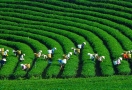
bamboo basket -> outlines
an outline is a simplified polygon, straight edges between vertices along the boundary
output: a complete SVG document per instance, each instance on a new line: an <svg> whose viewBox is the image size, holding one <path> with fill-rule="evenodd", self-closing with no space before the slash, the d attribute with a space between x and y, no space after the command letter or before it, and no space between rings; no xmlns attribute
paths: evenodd
<svg viewBox="0 0 132 90"><path fill-rule="evenodd" d="M51 54L46 55L49 57L47 58L51 58L52 57Z"/></svg>

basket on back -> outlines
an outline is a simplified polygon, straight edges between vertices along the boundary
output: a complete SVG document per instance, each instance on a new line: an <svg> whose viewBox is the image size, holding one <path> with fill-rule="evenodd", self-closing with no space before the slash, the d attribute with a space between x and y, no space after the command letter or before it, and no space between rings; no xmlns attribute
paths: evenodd
<svg viewBox="0 0 132 90"><path fill-rule="evenodd" d="M4 48L0 48L0 52L3 56L4 54Z"/></svg>

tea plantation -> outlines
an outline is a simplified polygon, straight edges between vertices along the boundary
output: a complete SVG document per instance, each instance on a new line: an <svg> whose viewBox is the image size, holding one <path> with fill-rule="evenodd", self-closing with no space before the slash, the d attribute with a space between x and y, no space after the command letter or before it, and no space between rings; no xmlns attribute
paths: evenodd
<svg viewBox="0 0 132 90"><path fill-rule="evenodd" d="M0 0L0 48L4 48L5 50L9 50L6 62L3 66L0 67L0 83L2 83L0 89L3 90L18 90L18 88L22 88L19 90L68 90L107 90L111 90L115 89L119 90L123 89L129 90L131 86L130 84L132 65L132 57L128 60L122 59L119 65L114 65L113 61L117 60L121 55L124 51L130 51L131 55L132 45L132 0L68 0ZM44 57L36 58L34 54L40 50L42 50L42 54L48 54L47 50L54 48L55 47L57 48L52 58L52 62L49 63L49 60L42 59ZM61 69L59 64L58 59L63 57L64 54L68 54L70 52L74 53L67 62L65 66ZM95 61L91 60L87 53L98 53L99 56L105 56L105 59L101 62L97 60ZM13 52L11 52L15 49L20 50L25 54L24 61L20 62ZM86 44L79 54L75 55L73 49L72 51L71 47L78 48L78 44L83 44L81 43L86 42ZM26 71L22 70L20 64L26 64L30 63L31 67ZM0 55L1 60L3 55Z"/></svg>

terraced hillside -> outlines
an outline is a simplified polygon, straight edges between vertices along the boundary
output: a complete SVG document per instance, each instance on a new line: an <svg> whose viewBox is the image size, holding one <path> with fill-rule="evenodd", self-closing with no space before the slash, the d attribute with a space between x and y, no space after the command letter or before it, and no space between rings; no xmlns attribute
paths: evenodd
<svg viewBox="0 0 132 90"><path fill-rule="evenodd" d="M34 0L33 1L29 0L24 0L22 1L0 1L0 48L10 49L9 52L6 63L3 67L0 68L0 79L7 78L12 79L22 77L30 78L34 77L39 78L65 78L86 77L101 76L122 75L126 75L131 74L132 67L131 65L132 61L122 60L120 65L113 65L113 60L118 59L123 51L128 51L132 49L132 14L131 16L132 10L132 1L118 1L112 0L108 1L78 0ZM72 55L65 66L64 69L60 69L60 66L58 62L58 58L62 58L62 54L67 54L71 51L71 47L77 47L77 45L82 43L86 42L84 48L79 55ZM54 47L58 48L56 50L51 64L49 64L47 60L42 59L42 57L37 59L35 58L34 53L41 49L43 54L47 54L47 50ZM102 62L97 61L93 62L86 53L97 53L101 56L106 56L105 60ZM17 57L15 57L11 50L15 49L22 50L25 55L25 61L19 62ZM23 63L31 63L31 68L27 71L23 71L19 65Z"/></svg>

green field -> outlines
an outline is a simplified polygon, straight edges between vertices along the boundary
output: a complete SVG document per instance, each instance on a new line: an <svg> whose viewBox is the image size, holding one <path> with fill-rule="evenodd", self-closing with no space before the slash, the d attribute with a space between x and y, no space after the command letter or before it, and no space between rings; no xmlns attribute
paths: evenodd
<svg viewBox="0 0 132 90"><path fill-rule="evenodd" d="M109 90L118 89L116 90L126 89L131 87L130 83L132 70L132 58L128 60L123 59L120 65L114 65L113 61L118 59L124 51L128 51L132 50L132 0L68 0L0 0L0 48L10 49L9 51L6 63L4 66L0 67L0 82L2 83L0 89L6 90L10 85L12 90L14 90L19 87L28 90L36 89L38 88L46 90L50 89L55 90L61 90L65 89L74 90L87 90L96 88L98 90ZM77 55L72 55L63 69L61 69L58 60L60 58L62 58L63 54L67 54L74 51L70 48L72 47L78 48L77 47L78 44L82 44L83 42L87 42L82 51ZM34 54L40 50L43 50L42 54L48 54L47 50L53 48L53 46L57 48L52 59L52 63L48 65L48 61L42 58L35 58ZM105 60L102 62L96 61L92 61L86 53L97 53L101 56L106 56ZM20 62L17 57L15 57L12 51L14 49L21 50L26 55L24 61ZM28 71L23 71L19 65L23 63L25 64L27 63L31 63L31 67ZM35 87L36 83L38 85ZM2 58L1 54L0 58ZM73 83L73 85L70 84Z"/></svg>
<svg viewBox="0 0 132 90"><path fill-rule="evenodd" d="M131 81L132 77L130 76L115 76L113 77L98 77L84 78L68 79L48 79L34 80L36 79L32 80L13 80L15 81L8 80L0 81L1 85L0 89L3 90L131 90Z"/></svg>

